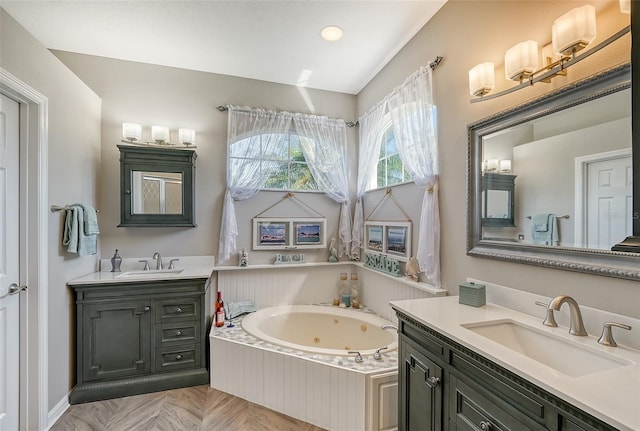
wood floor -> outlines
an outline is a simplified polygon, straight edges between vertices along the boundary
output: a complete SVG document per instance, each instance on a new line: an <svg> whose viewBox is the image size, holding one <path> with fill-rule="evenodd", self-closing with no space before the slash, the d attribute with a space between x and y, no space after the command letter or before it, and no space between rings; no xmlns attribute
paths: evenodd
<svg viewBox="0 0 640 431"><path fill-rule="evenodd" d="M213 431L324 431L317 427L211 388L206 385L82 404L72 405L49 430L53 431Z"/></svg>

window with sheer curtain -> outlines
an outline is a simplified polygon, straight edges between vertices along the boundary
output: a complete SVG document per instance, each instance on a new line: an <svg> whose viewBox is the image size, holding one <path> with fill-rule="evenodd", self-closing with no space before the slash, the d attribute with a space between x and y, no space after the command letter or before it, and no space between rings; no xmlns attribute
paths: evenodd
<svg viewBox="0 0 640 431"><path fill-rule="evenodd" d="M262 189L299 190L320 190L340 204L339 224L338 229L340 254L350 254L351 238L351 223L348 184L346 126L345 121L321 116L269 111L263 109L229 106L227 164L227 188L224 199L218 258L220 263L228 260L237 250L236 240L238 231L235 202L251 198Z"/></svg>

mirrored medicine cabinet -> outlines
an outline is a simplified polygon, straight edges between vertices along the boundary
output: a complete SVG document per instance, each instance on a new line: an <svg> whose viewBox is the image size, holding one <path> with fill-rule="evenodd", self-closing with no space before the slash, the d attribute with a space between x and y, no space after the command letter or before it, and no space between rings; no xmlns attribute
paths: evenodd
<svg viewBox="0 0 640 431"><path fill-rule="evenodd" d="M197 156L194 150L130 145L118 145L120 152L120 187L121 221L118 227L195 227L195 161Z"/></svg>

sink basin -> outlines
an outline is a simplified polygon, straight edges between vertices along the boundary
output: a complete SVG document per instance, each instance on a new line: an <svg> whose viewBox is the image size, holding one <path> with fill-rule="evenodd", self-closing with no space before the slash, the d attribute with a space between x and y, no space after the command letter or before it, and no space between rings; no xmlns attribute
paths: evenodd
<svg viewBox="0 0 640 431"><path fill-rule="evenodd" d="M173 276L182 273L184 269L164 269L160 270L144 270L128 271L118 275L114 278L161 278L164 276Z"/></svg>
<svg viewBox="0 0 640 431"><path fill-rule="evenodd" d="M529 326L516 321L506 319L462 324L461 326L545 365L563 374L573 377L579 377L615 368L633 364L632 362L596 349L599 345L591 348L561 337L557 337L540 329Z"/></svg>

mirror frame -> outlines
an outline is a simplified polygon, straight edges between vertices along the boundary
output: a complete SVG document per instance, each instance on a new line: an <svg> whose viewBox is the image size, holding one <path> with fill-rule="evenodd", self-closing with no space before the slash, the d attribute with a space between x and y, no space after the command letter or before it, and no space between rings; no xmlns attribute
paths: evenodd
<svg viewBox="0 0 640 431"><path fill-rule="evenodd" d="M597 74L525 103L468 125L467 170L467 255L600 275L640 281L640 254L628 252L565 247L558 247L524 244L482 239L481 207L482 171L482 147L483 137L504 129L512 127L631 87L631 64L625 64ZM640 175L635 159L640 151L633 140L632 144L634 161L634 185ZM638 199L638 190L634 187L634 202ZM634 235L639 235L635 230L636 221L634 218ZM632 109L632 122L636 112ZM634 206L634 215L639 210Z"/></svg>
<svg viewBox="0 0 640 431"><path fill-rule="evenodd" d="M120 198L121 222L117 227L196 227L195 220L195 161L197 156L194 150L136 146L132 145L118 145L120 152ZM132 213L132 171L146 171L180 173L182 177L182 204L183 212L179 214L154 214Z"/></svg>

